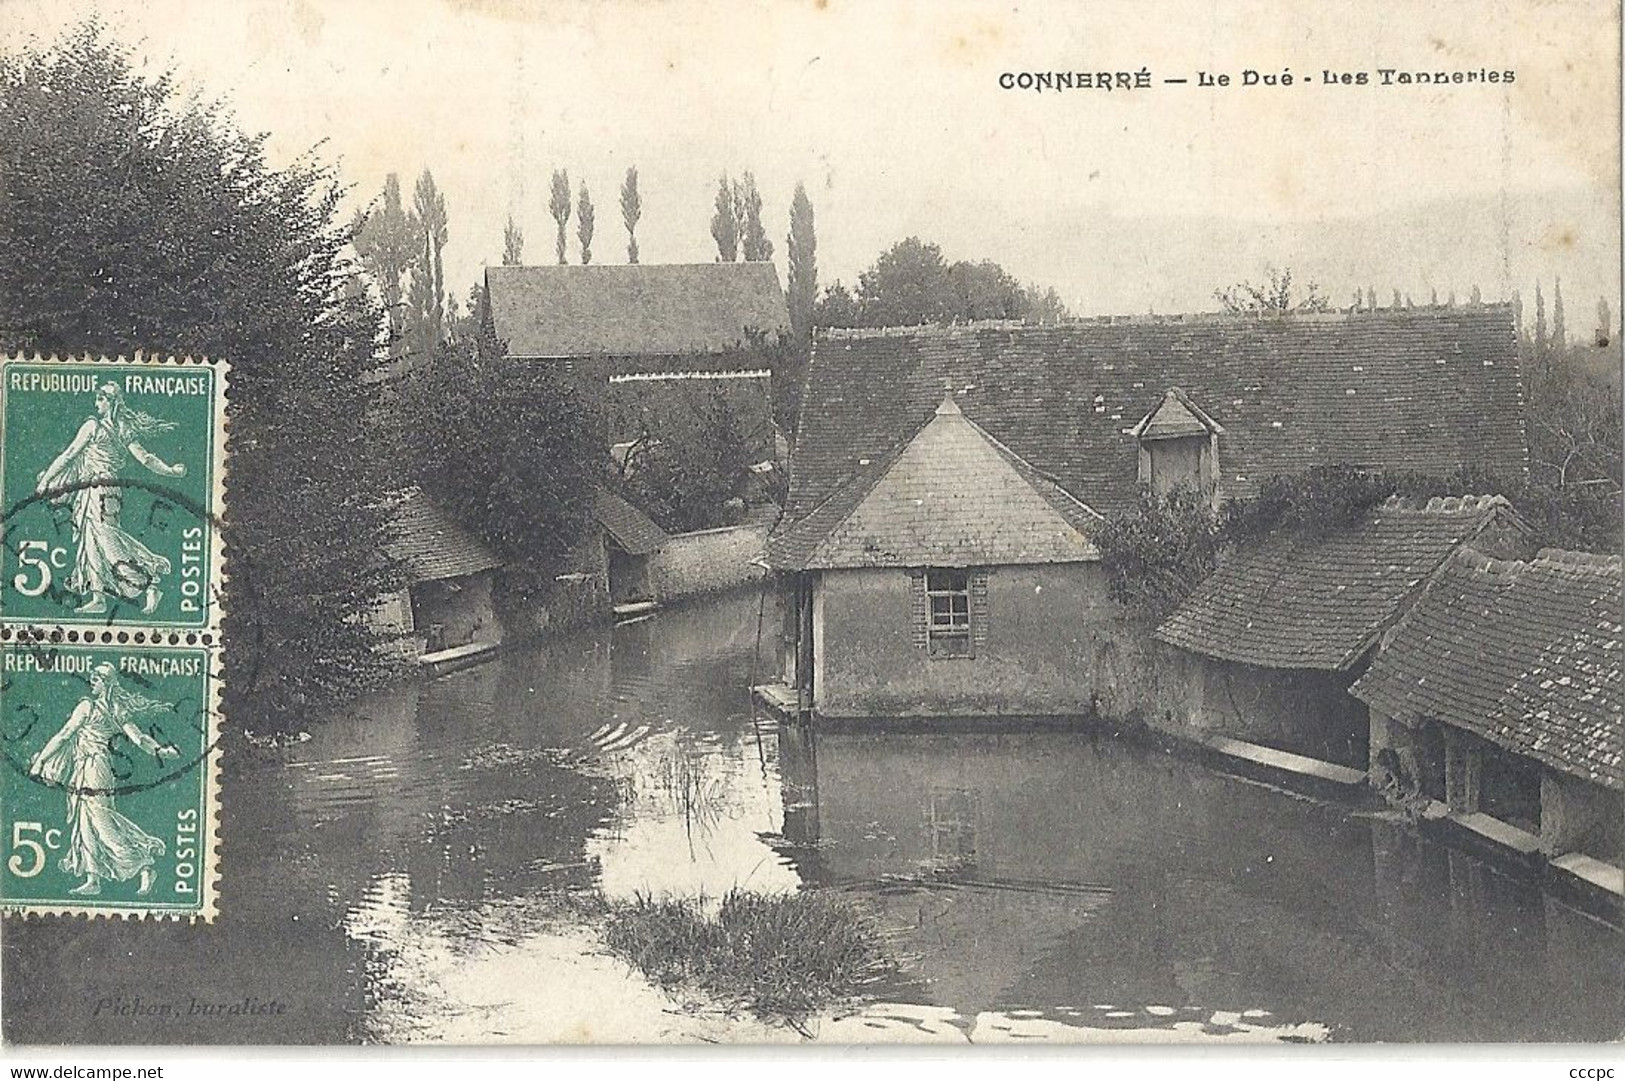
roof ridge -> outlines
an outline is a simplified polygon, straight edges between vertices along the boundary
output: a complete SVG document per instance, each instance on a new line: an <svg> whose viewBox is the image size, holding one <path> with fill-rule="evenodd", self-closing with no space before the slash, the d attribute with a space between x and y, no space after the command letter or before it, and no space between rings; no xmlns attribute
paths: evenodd
<svg viewBox="0 0 1625 1081"><path fill-rule="evenodd" d="M1378 506L1378 510L1436 514L1481 514L1493 508L1504 506L1510 508L1512 504L1505 497L1497 494L1438 496L1404 496L1395 494L1389 497Z"/></svg>
<svg viewBox="0 0 1625 1081"><path fill-rule="evenodd" d="M1620 573L1622 566L1621 556L1614 554L1601 554L1562 549L1553 547L1539 549L1532 563L1574 570L1591 571L1612 574Z"/></svg>
<svg viewBox="0 0 1625 1081"><path fill-rule="evenodd" d="M1343 309L1321 312L1297 311L1266 315L1252 313L1210 312L1076 316L1056 321L1036 323L1018 319L991 319L864 327L826 327L817 329L817 337L829 340L858 340L874 338L951 336L955 334L985 330L1053 331L1086 326L1183 325L1217 323L1248 324L1275 321L1303 323L1340 323L1371 318L1425 319L1442 317L1446 314L1494 315L1512 311L1511 302L1487 302L1474 305L1432 305L1407 308Z"/></svg>

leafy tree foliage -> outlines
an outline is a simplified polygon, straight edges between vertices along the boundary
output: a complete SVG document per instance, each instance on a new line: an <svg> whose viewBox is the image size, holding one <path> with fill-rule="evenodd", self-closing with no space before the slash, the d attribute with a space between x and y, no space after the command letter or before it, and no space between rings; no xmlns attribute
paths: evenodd
<svg viewBox="0 0 1625 1081"><path fill-rule="evenodd" d="M237 724L256 729L307 723L311 710L356 691L384 672L376 633L362 617L401 581L385 547L382 474L373 456L372 379L380 363L375 342L385 313L364 289L354 288L350 230L338 222L340 194L330 167L308 157L281 171L266 164L261 138L238 133L224 111L181 94L171 74L144 75L128 52L91 21L49 46L0 60L0 247L14 255L0 266L0 320L6 347L62 353L128 354L137 348L229 358L231 451L226 528L231 573L226 585L227 715Z"/></svg>
<svg viewBox="0 0 1625 1081"><path fill-rule="evenodd" d="M390 172L380 198L368 209L357 212L351 224L354 246L382 298L387 321L389 347L392 358L398 358L406 346L403 330L405 322L404 297L406 284L422 258L419 225L413 216L404 208L398 175Z"/></svg>
<svg viewBox="0 0 1625 1081"><path fill-rule="evenodd" d="M732 524L744 511L741 493L749 465L763 458L770 433L748 427L750 412L739 407L724 380L677 384L660 416L645 424L623 466L621 486L627 497L666 529L678 532Z"/></svg>
<svg viewBox="0 0 1625 1081"><path fill-rule="evenodd" d="M443 345L425 377L414 380L407 390L407 413L416 438L411 469L426 494L511 563L503 578L513 591L503 601L522 606L543 596L591 525L591 492L608 479L601 413L597 396L571 376L545 364L516 365L507 360L487 318L475 334Z"/></svg>
<svg viewBox="0 0 1625 1081"><path fill-rule="evenodd" d="M636 166L628 167L621 189L620 203L623 223L627 232L628 240L627 249L628 263L636 265L639 260L639 251L636 236L636 228L641 216L641 198L638 185L638 174Z"/></svg>
<svg viewBox="0 0 1625 1081"><path fill-rule="evenodd" d="M557 230L556 241L556 255L559 266L567 263L567 227L572 208L570 184L566 170L555 170L551 176L549 210L556 223Z"/></svg>
<svg viewBox="0 0 1625 1081"><path fill-rule="evenodd" d="M582 181L577 208L578 234L581 250L581 261L583 265L591 264L591 246L595 225L595 212L586 183Z"/></svg>
<svg viewBox="0 0 1625 1081"><path fill-rule="evenodd" d="M725 173L720 179L714 205L715 207L711 223L711 233L717 245L719 262L737 262L739 251L739 221L734 198L734 189Z"/></svg>
<svg viewBox="0 0 1625 1081"><path fill-rule="evenodd" d="M507 220L504 230L504 248L502 258L502 266L522 266L524 238L522 231L510 215Z"/></svg>
<svg viewBox="0 0 1625 1081"><path fill-rule="evenodd" d="M1215 291L1214 298L1229 312L1236 314L1279 315L1294 311L1307 312L1324 312L1330 309L1329 301L1321 293L1318 286L1312 282L1305 286L1301 294L1294 288L1291 268L1278 271L1270 267L1267 283L1260 285L1245 281ZM1374 290L1370 294L1369 307L1375 307ZM1399 293L1395 291L1395 306L1399 307Z"/></svg>
<svg viewBox="0 0 1625 1081"><path fill-rule="evenodd" d="M427 363L445 336L446 302L442 262L442 251L449 237L446 203L429 170L425 169L417 180L414 191L414 220L421 234L422 258L412 270L412 284L408 297L407 325L411 353L422 363Z"/></svg>
<svg viewBox="0 0 1625 1081"><path fill-rule="evenodd" d="M895 326L997 319L1052 323L1068 317L1067 309L1053 289L1043 292L1019 282L996 263L987 260L947 262L938 246L911 236L884 251L870 268L861 273L855 295L838 282L827 289L815 308L813 323L818 326Z"/></svg>
<svg viewBox="0 0 1625 1081"><path fill-rule="evenodd" d="M741 251L745 261L756 262L771 260L774 245L767 236L761 219L762 201L754 176L747 170L740 181L735 185L734 198L736 217L741 235Z"/></svg>

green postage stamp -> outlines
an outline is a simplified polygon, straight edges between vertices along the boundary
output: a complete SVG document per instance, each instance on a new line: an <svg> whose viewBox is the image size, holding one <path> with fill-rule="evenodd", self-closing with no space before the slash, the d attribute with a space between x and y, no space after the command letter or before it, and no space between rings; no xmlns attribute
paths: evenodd
<svg viewBox="0 0 1625 1081"><path fill-rule="evenodd" d="M0 358L0 490L5 506L0 538L0 838L0 909L37 913L212 918L214 910L222 597L225 568L220 529L224 488L226 366L220 362L138 356L133 360Z"/></svg>
<svg viewBox="0 0 1625 1081"><path fill-rule="evenodd" d="M0 406L3 410L3 436L0 440L0 485L4 506L4 563L0 570L0 618L5 625L138 626L204 631L218 628L222 554L218 528L224 458L225 367L219 363L138 358L134 360L0 359Z"/></svg>

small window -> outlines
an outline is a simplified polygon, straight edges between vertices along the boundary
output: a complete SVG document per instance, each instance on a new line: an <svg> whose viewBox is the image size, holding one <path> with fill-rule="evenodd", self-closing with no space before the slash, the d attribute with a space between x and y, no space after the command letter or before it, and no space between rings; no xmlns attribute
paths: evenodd
<svg viewBox="0 0 1625 1081"><path fill-rule="evenodd" d="M934 656L971 656L971 626L970 573L963 569L929 569L926 573L926 586L929 610L928 637L930 654Z"/></svg>

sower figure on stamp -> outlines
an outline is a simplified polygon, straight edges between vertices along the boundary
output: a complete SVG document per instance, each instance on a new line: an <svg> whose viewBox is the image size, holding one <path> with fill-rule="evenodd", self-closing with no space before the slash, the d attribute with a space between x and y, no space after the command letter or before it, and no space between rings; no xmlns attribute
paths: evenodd
<svg viewBox="0 0 1625 1081"><path fill-rule="evenodd" d="M150 550L121 528L122 488L97 482L116 481L130 456L157 476L176 478L186 475L184 463L167 464L141 446L141 438L174 429L175 424L126 407L119 385L109 382L100 386L95 397L97 416L85 421L68 447L36 478L36 493L61 492L53 502L71 502L71 521L77 547L72 571L64 586L87 599L75 611L86 614L105 613L108 595L134 601L140 597L144 614L153 614L162 595L157 580L171 571L171 560Z"/></svg>
<svg viewBox="0 0 1625 1081"><path fill-rule="evenodd" d="M86 881L69 892L80 895L100 894L104 880L123 882L139 875L138 895L149 895L154 883L153 863L165 850L164 840L151 836L114 808L113 793L118 783L112 765L114 739L121 734L140 749L161 759L178 756L176 747L163 745L135 724L141 716L170 710L170 706L123 687L114 666L105 663L92 670L89 695L78 703L66 723L30 761L29 773L67 789L70 839L58 866L67 874L84 876Z"/></svg>

